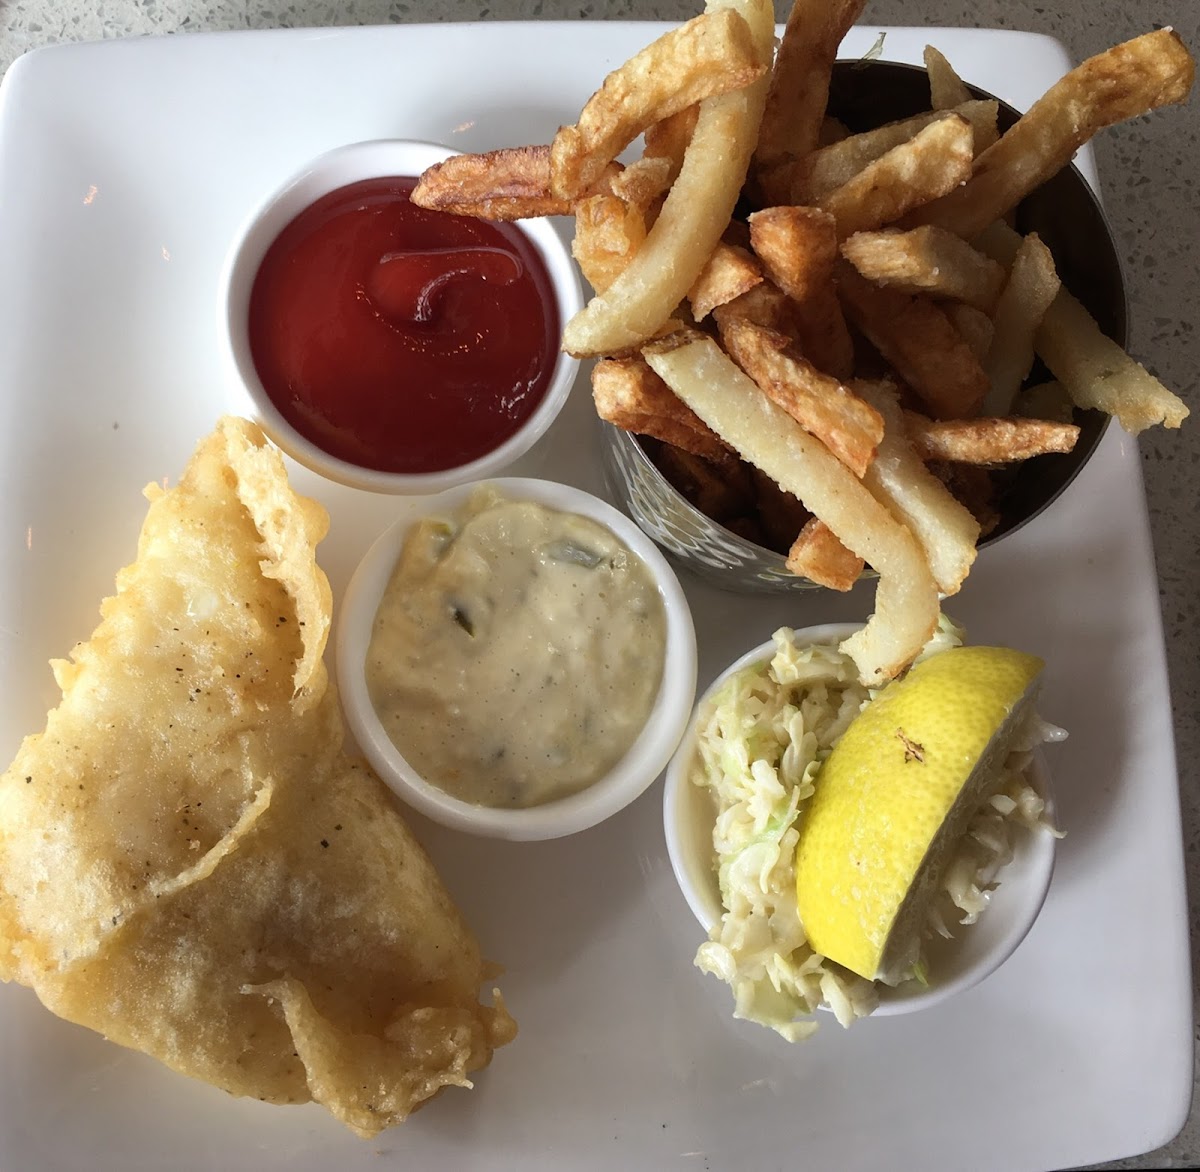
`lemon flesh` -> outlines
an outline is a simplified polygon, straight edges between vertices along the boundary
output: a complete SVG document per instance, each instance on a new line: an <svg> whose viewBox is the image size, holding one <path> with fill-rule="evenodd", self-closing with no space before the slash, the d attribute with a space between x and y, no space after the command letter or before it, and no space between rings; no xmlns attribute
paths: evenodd
<svg viewBox="0 0 1200 1172"><path fill-rule="evenodd" d="M817 774L812 802L801 824L795 865L798 912L812 949L867 979L894 983L903 978L917 958L921 927L944 866L972 817L998 781L1015 732L1020 729L1045 664L1035 656L1005 648L975 646L948 649L915 666L905 678L887 687L850 725Z"/></svg>

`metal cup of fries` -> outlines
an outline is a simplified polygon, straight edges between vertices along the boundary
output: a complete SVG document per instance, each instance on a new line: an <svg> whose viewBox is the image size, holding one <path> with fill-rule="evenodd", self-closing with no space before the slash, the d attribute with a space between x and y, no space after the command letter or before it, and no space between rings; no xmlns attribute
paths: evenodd
<svg viewBox="0 0 1200 1172"><path fill-rule="evenodd" d="M846 591L870 568L877 578L874 614L844 645L867 685L903 672L932 632L942 598L961 590L983 540L996 540L1043 509L1079 470L1112 415L1132 434L1150 425L1180 426L1188 407L1125 352L1121 269L1102 215L1070 159L1104 127L1186 99L1194 81L1195 61L1172 29L1160 29L1115 46L1071 70L1020 116L965 83L933 46L922 71L874 62L836 63L837 50L866 0L796 0L777 47L773 6L762 0L713 0L701 15L667 32L614 70L552 143L448 160L423 175L413 199L441 210L500 218L555 214L575 216L574 254L595 295L564 329L563 349L596 360L591 382L599 416L629 436L607 435L613 491L679 559L739 586L778 588L787 577ZM662 487L669 482L692 494L690 513ZM766 571L745 553L776 546Z"/></svg>
<svg viewBox="0 0 1200 1172"><path fill-rule="evenodd" d="M680 564L712 584L729 590L768 593L812 590L820 585L787 569L789 512L772 492L763 501L754 495L757 485L723 475L712 463L665 441L601 421L601 441L608 490L650 536ZM1064 285L1074 291L1106 336L1123 346L1127 336L1127 307L1120 261L1108 222L1092 189L1076 166L1069 165L1028 196L1017 209L1016 224L1022 235L1035 234L1049 247ZM978 549L987 548L1033 519L1054 502L1092 456L1111 418L1101 410L1078 407L1044 389L1051 377L1039 359L1025 381L1025 409L1080 428L1070 451L1032 456L1015 464L997 463L987 468L985 481L963 466L956 487L982 513L991 499L991 522L978 540ZM854 133L919 115L929 107L931 82L928 70L892 61L836 61L829 86L829 113ZM1012 107L998 101L998 126L1004 130L1020 117ZM1016 447L1017 438L993 435L999 458ZM944 474L950 476L954 442L942 435ZM971 86L972 101L996 101L993 96ZM987 455L976 437L967 456Z"/></svg>

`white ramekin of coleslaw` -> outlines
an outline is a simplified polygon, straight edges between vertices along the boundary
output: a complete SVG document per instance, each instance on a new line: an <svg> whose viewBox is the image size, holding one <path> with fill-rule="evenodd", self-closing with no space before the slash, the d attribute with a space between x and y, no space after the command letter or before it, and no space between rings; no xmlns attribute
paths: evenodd
<svg viewBox="0 0 1200 1172"><path fill-rule="evenodd" d="M796 631L784 627L728 667L698 700L691 723L669 767L664 792L664 824L670 861L683 895L707 936L697 949L695 966L731 986L735 1017L766 1026L793 1042L817 1029L816 1010L831 1010L844 1027L865 1016L905 1013L932 1006L978 983L1001 966L1026 936L1042 908L1053 870L1056 841L1048 773L1038 745L1066 737L1029 709L985 801L939 871L938 892L923 917L919 954L901 979L892 984L864 979L813 950L798 913L795 850L823 763L851 723L878 695L859 684L853 664L837 647L857 627L835 623ZM963 643L963 630L944 616L917 663Z"/></svg>

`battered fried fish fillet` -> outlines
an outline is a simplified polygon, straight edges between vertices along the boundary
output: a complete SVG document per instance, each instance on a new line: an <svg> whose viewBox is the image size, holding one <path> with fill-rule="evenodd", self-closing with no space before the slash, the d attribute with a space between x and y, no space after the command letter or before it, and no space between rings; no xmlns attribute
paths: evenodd
<svg viewBox="0 0 1200 1172"><path fill-rule="evenodd" d="M322 659L331 619L331 594L314 552L328 525L324 509L290 490L281 458L252 423L228 417L199 446L177 488L152 488L136 562L122 570L93 637L53 667L64 696L41 733L28 737L0 782L0 978L30 985L52 1011L235 1094L281 1103L315 1100L364 1137L398 1122L446 1085L463 1085L516 1030L500 999L482 1006L478 991L492 973L428 859L370 768L342 752L344 723Z"/></svg>

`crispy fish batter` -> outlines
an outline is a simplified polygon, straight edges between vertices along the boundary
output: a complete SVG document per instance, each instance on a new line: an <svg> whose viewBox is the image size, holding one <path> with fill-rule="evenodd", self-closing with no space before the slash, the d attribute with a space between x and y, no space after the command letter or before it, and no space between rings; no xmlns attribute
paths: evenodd
<svg viewBox="0 0 1200 1172"><path fill-rule="evenodd" d="M135 563L121 571L93 637L53 667L64 694L42 733L28 737L0 783L0 978L30 985L51 1010L227 1091L275 1102L318 1101L364 1137L398 1122L445 1085L463 1085L516 1030L500 999L493 1008L479 1004L479 986L490 975L476 941L377 777L342 752L343 722L322 658L331 616L331 592L313 554L328 525L324 509L289 490L282 461L253 424L226 418L199 447L178 486L166 493L154 488Z"/></svg>

